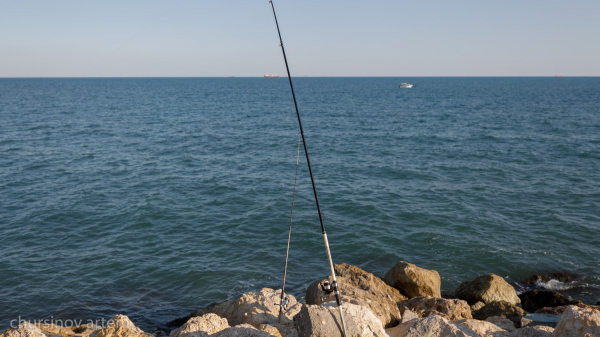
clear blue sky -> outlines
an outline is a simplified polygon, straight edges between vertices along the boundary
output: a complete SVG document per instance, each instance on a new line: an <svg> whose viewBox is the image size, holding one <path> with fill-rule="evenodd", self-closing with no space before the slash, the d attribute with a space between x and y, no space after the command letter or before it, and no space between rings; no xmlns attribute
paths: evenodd
<svg viewBox="0 0 600 337"><path fill-rule="evenodd" d="M374 1L342 0L274 0L293 76L600 76L600 0L544 1L426 0L422 1L384 0ZM119 0L86 1L76 0L0 0L0 77L177 76L261 76L266 73L286 74L270 6L267 0Z"/></svg>

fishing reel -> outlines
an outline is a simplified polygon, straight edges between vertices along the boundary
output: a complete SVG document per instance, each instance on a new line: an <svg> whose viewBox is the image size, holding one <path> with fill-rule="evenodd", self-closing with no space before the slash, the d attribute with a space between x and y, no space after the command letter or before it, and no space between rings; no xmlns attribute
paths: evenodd
<svg viewBox="0 0 600 337"><path fill-rule="evenodd" d="M333 282L333 284L332 284L327 280L324 281L324 282L320 284L322 292L321 297L321 302L325 302L326 298L330 295L335 291L337 290L337 282Z"/></svg>
<svg viewBox="0 0 600 337"><path fill-rule="evenodd" d="M285 296L287 297L284 297L284 299L282 303L280 303L280 307L284 310L287 310L288 309L289 301L289 297Z"/></svg>

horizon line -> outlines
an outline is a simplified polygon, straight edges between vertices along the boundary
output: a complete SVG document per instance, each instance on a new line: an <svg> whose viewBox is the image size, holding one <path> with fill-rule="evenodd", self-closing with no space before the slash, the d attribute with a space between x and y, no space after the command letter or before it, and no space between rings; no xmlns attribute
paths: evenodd
<svg viewBox="0 0 600 337"><path fill-rule="evenodd" d="M292 78L491 78L513 78L517 77L524 78L557 78L576 77L581 78L600 77L600 75L460 75L446 76L427 75L423 76L292 76ZM127 78L267 78L271 79L282 78L288 78L288 76L271 77L257 76L26 76L6 77L0 76L0 79L99 79L104 78L108 79Z"/></svg>

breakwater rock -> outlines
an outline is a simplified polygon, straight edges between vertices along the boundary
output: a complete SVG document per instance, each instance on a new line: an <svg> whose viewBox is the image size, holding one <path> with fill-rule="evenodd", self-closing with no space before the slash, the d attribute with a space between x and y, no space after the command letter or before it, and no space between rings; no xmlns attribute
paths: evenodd
<svg viewBox="0 0 600 337"><path fill-rule="evenodd" d="M372 336L379 337L581 337L600 336L600 307L571 301L560 293L534 290L517 296L515 289L501 277L493 274L483 275L461 284L455 292L441 292L439 274L435 271L422 268L400 260L382 279L357 267L346 264L335 265L341 296L348 337ZM170 322L170 337L330 337L341 336L341 317L333 294L325 292L321 284L330 278L324 277L314 281L306 291L306 303L299 303L293 295L286 295L287 302L280 306L281 290L267 288L242 294L239 298L209 305L198 309L187 316ZM62 327L51 324L33 324L24 321L17 327L0 333L0 337L154 337L135 326L127 316L116 315L104 326L90 326Z"/></svg>

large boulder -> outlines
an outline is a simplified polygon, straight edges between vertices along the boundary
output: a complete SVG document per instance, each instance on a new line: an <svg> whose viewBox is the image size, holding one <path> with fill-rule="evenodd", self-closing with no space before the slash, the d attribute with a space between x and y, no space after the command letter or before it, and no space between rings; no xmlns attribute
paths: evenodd
<svg viewBox="0 0 600 337"><path fill-rule="evenodd" d="M335 268L339 290L343 301L347 301L354 304L368 307L380 320L385 327L394 326L401 316L396 303L406 299L398 290L389 286L379 278L357 267L346 264L336 264ZM333 293L326 296L323 301L321 297L323 293L320 286L324 280L332 281L331 277L316 281L309 286L306 292L306 304L319 305L325 302L335 302L335 296Z"/></svg>
<svg viewBox="0 0 600 337"><path fill-rule="evenodd" d="M23 322L15 329L9 329L2 334L0 336L5 337L47 337L37 326L28 322Z"/></svg>
<svg viewBox="0 0 600 337"><path fill-rule="evenodd" d="M274 325L278 324L284 326L293 326L293 318L300 310L302 304L298 303L296 299L293 295L285 294L289 299L289 303L281 318L281 322L279 322L279 318L281 290L276 290L269 288L264 288L257 292L250 292L242 294L240 298L236 300L231 300L219 303L215 303L203 308L198 309L191 314L188 318L205 315L207 313L213 313L221 317L226 318L231 326L235 326L243 324L249 324L257 328L262 324Z"/></svg>
<svg viewBox="0 0 600 337"><path fill-rule="evenodd" d="M320 306L314 305L303 306L299 314L294 317L294 323L300 337L341 337L343 333L340 332L341 322L339 314L339 310L334 303L326 303ZM386 333L380 321L367 307L347 303L342 305L346 327L347 337L387 337Z"/></svg>
<svg viewBox="0 0 600 337"><path fill-rule="evenodd" d="M496 301L485 305L484 307L474 312L473 313L473 318L481 320L485 320L490 317L495 316L506 318L512 321L516 327L521 327L521 319L526 313L523 309L505 301Z"/></svg>
<svg viewBox="0 0 600 337"><path fill-rule="evenodd" d="M398 307L401 313L404 314L405 310L409 310L415 313L418 317L422 318L432 315L438 315L446 319L453 321L472 318L471 309L466 301L455 299L449 299L426 297L419 297L399 302L398 303Z"/></svg>
<svg viewBox="0 0 600 337"><path fill-rule="evenodd" d="M501 328L490 322L472 319L464 319L454 323L460 327L466 327L480 336L491 337L511 337L509 332Z"/></svg>
<svg viewBox="0 0 600 337"><path fill-rule="evenodd" d="M392 337L479 337L481 336L467 327L456 325L442 317L436 315L432 315L425 318L417 319L404 323L392 328L386 329L386 332Z"/></svg>
<svg viewBox="0 0 600 337"><path fill-rule="evenodd" d="M543 290L539 290L535 289L524 293L519 296L522 305L525 310L532 312L545 307L554 307L566 305L570 303L569 299L563 295L555 291Z"/></svg>
<svg viewBox="0 0 600 337"><path fill-rule="evenodd" d="M554 337L585 337L600 336L600 311L590 308L582 308L575 306L569 306L564 312L559 322L554 331Z"/></svg>
<svg viewBox="0 0 600 337"><path fill-rule="evenodd" d="M387 284L399 290L404 295L410 298L425 296L436 297L441 297L441 279L437 271L420 268L413 264L403 261L399 261L394 267L387 272L383 279Z"/></svg>
<svg viewBox="0 0 600 337"><path fill-rule="evenodd" d="M516 305L521 302L513 286L512 286L501 277L493 274L479 276L473 280L464 282L459 286L455 293L458 298L466 301L472 305L480 301L486 304L496 301L505 301Z"/></svg>
<svg viewBox="0 0 600 337"><path fill-rule="evenodd" d="M226 318L223 318L213 313L209 313L199 317L191 317L184 325L177 329L172 331L169 336L172 337L205 337L230 327Z"/></svg>
<svg viewBox="0 0 600 337"><path fill-rule="evenodd" d="M134 325L132 321L125 315L116 315L111 318L103 329L96 331L89 335L91 337L155 337L151 334L145 333L140 329Z"/></svg>
<svg viewBox="0 0 600 337"><path fill-rule="evenodd" d="M545 326L528 326L523 328L518 329L512 333L511 337L552 337L553 335L554 328L549 327Z"/></svg>

